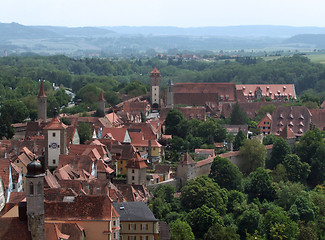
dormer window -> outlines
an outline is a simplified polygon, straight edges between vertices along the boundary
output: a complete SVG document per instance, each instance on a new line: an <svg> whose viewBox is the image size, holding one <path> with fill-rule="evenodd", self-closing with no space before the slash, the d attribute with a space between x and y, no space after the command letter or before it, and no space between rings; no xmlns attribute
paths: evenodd
<svg viewBox="0 0 325 240"><path fill-rule="evenodd" d="M292 127L294 126L292 122L290 120L289 126Z"/></svg>
<svg viewBox="0 0 325 240"><path fill-rule="evenodd" d="M293 119L294 118L292 114L289 115L290 119Z"/></svg>

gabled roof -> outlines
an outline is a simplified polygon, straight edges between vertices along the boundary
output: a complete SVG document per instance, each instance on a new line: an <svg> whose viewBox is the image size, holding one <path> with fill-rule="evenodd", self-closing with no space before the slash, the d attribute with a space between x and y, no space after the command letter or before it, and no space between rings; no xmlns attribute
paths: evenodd
<svg viewBox="0 0 325 240"><path fill-rule="evenodd" d="M123 143L126 135L127 133L127 129L125 128L103 128L102 138L105 138L106 135L110 133L113 137L113 138L121 143Z"/></svg>
<svg viewBox="0 0 325 240"><path fill-rule="evenodd" d="M18 217L15 217L11 218L0 218L0 227L1 225L0 232L0 239L3 240L23 239L26 240L32 240L31 234L28 230L27 222L25 221L21 221Z"/></svg>
<svg viewBox="0 0 325 240"><path fill-rule="evenodd" d="M146 222L151 221L155 222L159 220L157 219L156 219L151 211L148 207L144 202L121 202L117 203L113 203L113 205L117 212L120 216L120 221L141 221Z"/></svg>
<svg viewBox="0 0 325 240"><path fill-rule="evenodd" d="M54 188L59 188L60 186L53 174L47 169L45 173L44 181L44 185L45 187Z"/></svg>
<svg viewBox="0 0 325 240"><path fill-rule="evenodd" d="M236 87L237 90L241 90L243 93L245 97L254 96L257 89L260 89L262 92L262 96L265 97L269 97L273 99L280 96L283 97L292 98L296 98L296 96L294 84L237 84Z"/></svg>
<svg viewBox="0 0 325 240"><path fill-rule="evenodd" d="M130 168L137 169L147 168L147 164L146 166L145 160L140 157L139 153L135 152L133 158L129 160L127 165L126 168Z"/></svg>
<svg viewBox="0 0 325 240"><path fill-rule="evenodd" d="M50 123L46 125L43 129L46 130L57 130L66 129L69 127L65 125L65 124L60 121L58 117L53 117Z"/></svg>

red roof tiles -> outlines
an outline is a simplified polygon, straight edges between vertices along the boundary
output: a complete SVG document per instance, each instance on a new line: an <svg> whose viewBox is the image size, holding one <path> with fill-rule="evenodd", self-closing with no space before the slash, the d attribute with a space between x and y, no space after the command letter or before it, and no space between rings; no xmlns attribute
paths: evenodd
<svg viewBox="0 0 325 240"><path fill-rule="evenodd" d="M40 88L39 92L38 97L46 97L45 93L44 88L43 80L41 80Z"/></svg>

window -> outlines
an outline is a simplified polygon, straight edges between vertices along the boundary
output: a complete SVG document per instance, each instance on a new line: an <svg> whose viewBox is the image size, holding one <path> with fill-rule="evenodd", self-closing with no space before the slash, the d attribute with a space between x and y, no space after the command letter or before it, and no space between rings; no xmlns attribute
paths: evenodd
<svg viewBox="0 0 325 240"><path fill-rule="evenodd" d="M135 236L130 236L129 235L128 240L136 240Z"/></svg>
<svg viewBox="0 0 325 240"><path fill-rule="evenodd" d="M129 230L136 230L136 224L129 224Z"/></svg>
<svg viewBox="0 0 325 240"><path fill-rule="evenodd" d="M141 224L141 230L148 230L148 224Z"/></svg>
<svg viewBox="0 0 325 240"><path fill-rule="evenodd" d="M40 181L37 186L37 194L40 195L41 195L42 191L42 185Z"/></svg>
<svg viewBox="0 0 325 240"><path fill-rule="evenodd" d="M132 173L134 173L134 169L132 169Z"/></svg>
<svg viewBox="0 0 325 240"><path fill-rule="evenodd" d="M116 221L114 219L113 223L113 227L117 226L116 225Z"/></svg>
<svg viewBox="0 0 325 240"><path fill-rule="evenodd" d="M113 239L116 239L116 233L114 231L113 235Z"/></svg>
<svg viewBox="0 0 325 240"><path fill-rule="evenodd" d="M52 136L55 137L56 135L55 131L53 134L52 132Z"/></svg>
<svg viewBox="0 0 325 240"><path fill-rule="evenodd" d="M56 164L56 160L54 158L52 161L53 164Z"/></svg>
<svg viewBox="0 0 325 240"><path fill-rule="evenodd" d="M135 179L133 175L132 178L133 181Z"/></svg>
<svg viewBox="0 0 325 240"><path fill-rule="evenodd" d="M123 161L120 161L120 164L123 164Z"/></svg>
<svg viewBox="0 0 325 240"><path fill-rule="evenodd" d="M30 195L34 195L34 187L32 182L31 182L29 187L30 193Z"/></svg>

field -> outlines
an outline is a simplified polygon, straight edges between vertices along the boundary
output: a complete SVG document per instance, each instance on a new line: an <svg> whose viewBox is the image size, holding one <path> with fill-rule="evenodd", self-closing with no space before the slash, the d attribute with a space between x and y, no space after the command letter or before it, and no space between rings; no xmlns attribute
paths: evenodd
<svg viewBox="0 0 325 240"><path fill-rule="evenodd" d="M305 55L309 58L310 58L311 61L317 63L325 64L325 54L314 54L310 55Z"/></svg>

